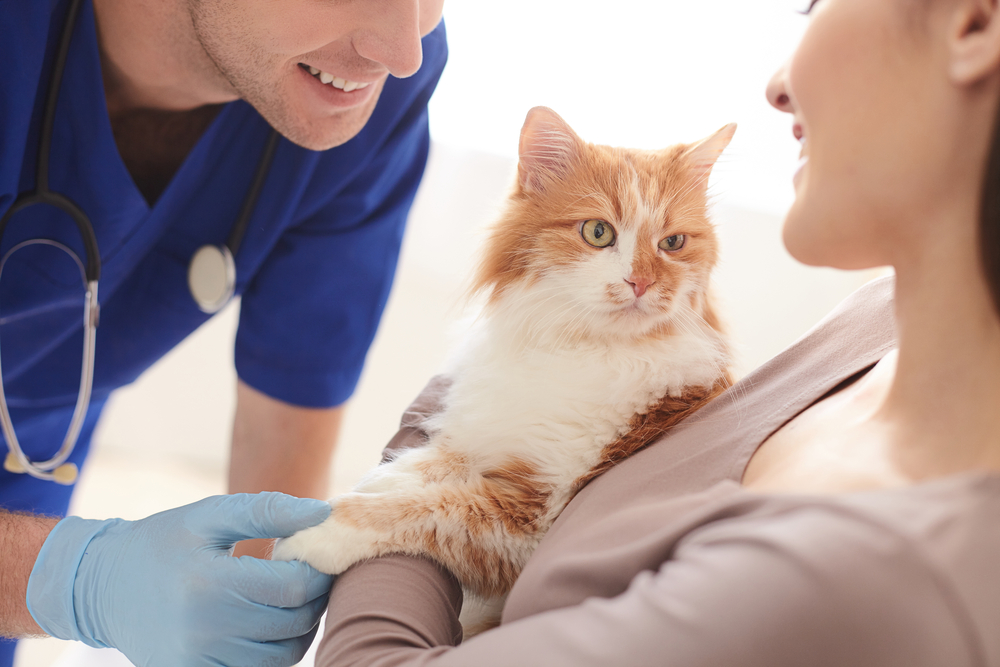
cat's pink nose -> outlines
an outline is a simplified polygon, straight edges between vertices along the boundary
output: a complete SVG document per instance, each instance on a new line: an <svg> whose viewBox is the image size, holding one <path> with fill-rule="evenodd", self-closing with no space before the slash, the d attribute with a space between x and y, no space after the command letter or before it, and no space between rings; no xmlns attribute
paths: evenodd
<svg viewBox="0 0 1000 667"><path fill-rule="evenodd" d="M654 281L650 278L634 275L626 279L626 282L631 285L637 298L643 296L649 286L653 284Z"/></svg>

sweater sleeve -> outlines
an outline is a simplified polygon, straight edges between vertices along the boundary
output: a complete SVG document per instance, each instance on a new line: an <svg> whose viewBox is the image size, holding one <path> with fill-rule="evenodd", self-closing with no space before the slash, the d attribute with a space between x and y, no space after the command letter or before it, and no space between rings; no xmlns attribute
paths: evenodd
<svg viewBox="0 0 1000 667"><path fill-rule="evenodd" d="M394 456L409 448L422 446L426 443L428 435L424 427L425 420L442 410L444 400L451 383L451 379L443 375L434 376L406 410L402 416L399 430L384 448L382 461L386 462Z"/></svg>
<svg viewBox="0 0 1000 667"><path fill-rule="evenodd" d="M612 598L590 598L578 605L549 611L506 624L457 646L460 590L453 577L429 562L397 556L358 565L339 579L332 593L326 631L317 658L316 666L468 667L517 666L574 667L668 665L682 667L737 665L744 667L917 667L982 665L980 649L948 582L909 540L871 521L825 508L808 507L776 517L727 519L708 524L689 533L657 571L640 571L625 591Z"/></svg>

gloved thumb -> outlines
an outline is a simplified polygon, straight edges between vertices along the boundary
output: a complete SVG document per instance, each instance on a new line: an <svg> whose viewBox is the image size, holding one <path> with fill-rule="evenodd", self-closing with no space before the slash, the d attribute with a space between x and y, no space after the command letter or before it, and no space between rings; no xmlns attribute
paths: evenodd
<svg viewBox="0 0 1000 667"><path fill-rule="evenodd" d="M207 498L190 506L191 510L184 520L185 528L204 539L226 546L239 541L247 539L287 537L301 530L319 524L329 516L332 508L328 502L316 499L300 498L275 492L256 494L237 494Z"/></svg>

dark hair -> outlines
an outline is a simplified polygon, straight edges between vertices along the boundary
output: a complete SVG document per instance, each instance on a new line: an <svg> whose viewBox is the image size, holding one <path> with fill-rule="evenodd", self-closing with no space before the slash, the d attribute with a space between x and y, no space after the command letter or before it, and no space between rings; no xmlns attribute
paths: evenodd
<svg viewBox="0 0 1000 667"><path fill-rule="evenodd" d="M1000 117L999 115L994 130L982 187L979 233L981 263L993 301L995 311L1000 316Z"/></svg>

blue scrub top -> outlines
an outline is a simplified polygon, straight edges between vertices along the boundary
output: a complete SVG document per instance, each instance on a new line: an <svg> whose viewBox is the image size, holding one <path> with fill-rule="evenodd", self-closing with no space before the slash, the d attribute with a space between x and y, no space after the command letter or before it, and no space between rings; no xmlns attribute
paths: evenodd
<svg viewBox="0 0 1000 667"><path fill-rule="evenodd" d="M429 143L426 106L447 59L444 24L425 38L423 67L413 78L388 80L372 117L360 134L340 147L318 153L281 140L237 257L237 293L243 295L234 359L240 379L271 397L302 406L325 407L343 403L354 389L389 292L407 214L424 169ZM198 246L224 243L244 201L271 128L253 108L240 100L223 107L153 207L140 194L117 152L105 104L93 10L87 0L76 25L58 103L50 164L50 187L74 200L92 219L103 261L93 400L80 441L71 460L82 466L94 425L110 392L127 384L209 318L194 304L186 284L187 264ZM51 458L62 442L77 396L81 363L83 290L77 267L66 255L49 247L30 247L11 256L0 281L0 350L5 390L21 444L32 460ZM69 0L11 0L0 3L0 216L10 207L18 193L34 188L37 145L50 71ZM65 512L71 489L0 470L0 507L59 515ZM35 206L12 217L0 246L3 253L21 240L38 237L56 238L85 257L78 232L69 218L52 208Z"/></svg>

